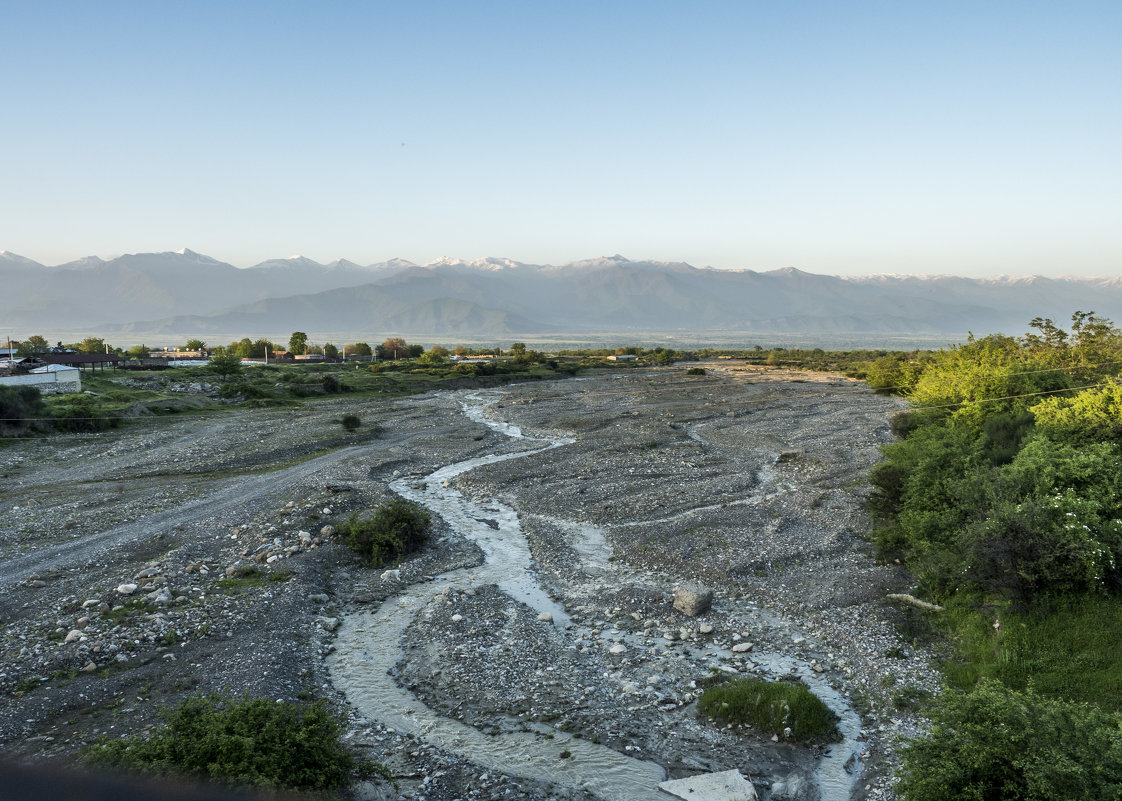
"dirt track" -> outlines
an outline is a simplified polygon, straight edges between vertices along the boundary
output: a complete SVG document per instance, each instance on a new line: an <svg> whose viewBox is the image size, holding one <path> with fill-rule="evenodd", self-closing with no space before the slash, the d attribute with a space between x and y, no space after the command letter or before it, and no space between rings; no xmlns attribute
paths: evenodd
<svg viewBox="0 0 1122 801"><path fill-rule="evenodd" d="M455 485L473 498L500 500L518 510L542 584L573 616L572 632L549 631L499 592L442 598L406 632L411 647L395 672L431 708L490 732L544 722L656 760L675 775L726 766L749 770L764 796L807 798L815 754L756 733L721 732L697 719L690 701L712 666L751 673L752 653L767 650L812 664L864 714L865 773L855 794L885 798L893 735L910 730L910 712L892 700L932 686L927 656L899 638L882 596L904 578L871 562L864 541L863 476L888 437L887 418L900 405L840 377L740 371L715 362L706 376L687 376L683 367L495 389L487 414L535 432L568 433L575 444L465 473ZM0 533L0 615L6 628L0 682L0 745L36 759L73 760L77 747L101 734L136 733L153 724L155 707L195 692L231 692L290 699L308 693L346 702L330 681L322 657L333 649L332 619L376 605L397 586L373 575L321 528L387 498L389 480L518 445L462 414L460 391L389 401L330 401L292 411L239 412L142 422L121 431L25 443L0 451L7 490ZM399 773L403 797L570 797L575 791L472 766L470 762L365 720L351 711L352 743ZM478 548L443 525L432 549L401 567L401 582L417 582L480 559ZM689 620L670 608L676 582L698 578L717 591L714 612ZM382 437L345 437L336 419L350 411L386 429ZM241 565L284 580L221 584L227 569ZM149 601L123 621L113 607L167 587L170 602ZM494 626L454 627L452 613L507 623L494 643ZM730 659L714 653L750 637L756 650ZM360 792L393 795L387 787L366 786ZM705 637L696 633L699 619L714 627ZM116 588L141 584L127 597Z"/></svg>

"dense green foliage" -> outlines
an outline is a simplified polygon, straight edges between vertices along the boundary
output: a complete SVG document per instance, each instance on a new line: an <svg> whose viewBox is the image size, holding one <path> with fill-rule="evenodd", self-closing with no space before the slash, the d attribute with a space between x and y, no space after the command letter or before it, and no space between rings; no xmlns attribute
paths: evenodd
<svg viewBox="0 0 1122 801"><path fill-rule="evenodd" d="M698 701L698 708L703 715L728 723L747 724L768 733L781 734L789 727L791 739L803 743L831 741L839 738L836 715L804 685L785 681L766 681L754 679L738 679L721 683L706 689Z"/></svg>
<svg viewBox="0 0 1122 801"><path fill-rule="evenodd" d="M998 680L1012 689L1024 690L1030 687L1043 696L1093 703L1108 711L1122 711L1122 650L1118 646L1122 617L1122 597L1092 595L1062 600L1049 607L1022 613L957 606L940 615L941 628L952 633L958 658L944 663L944 673L949 684L961 688L972 688L982 679Z"/></svg>
<svg viewBox="0 0 1122 801"><path fill-rule="evenodd" d="M943 601L959 594L1011 603L1022 610L1046 597L1118 591L1122 585L1122 445L1117 435L1122 428L1122 387L1112 383L1118 369L1113 357L1122 351L1122 336L1106 322L1080 312L1075 317L1076 335L1070 338L1048 321L1034 321L1046 334L1022 338L990 337L934 354L916 377L911 398L920 411L909 421L907 438L885 448L885 461L874 470L870 505L880 522L874 539L882 556L903 559L930 593Z"/></svg>
<svg viewBox="0 0 1122 801"><path fill-rule="evenodd" d="M1046 699L1031 691L1019 692L988 681L971 693L947 691L932 714L933 727L926 735L912 742L905 750L898 791L904 801L944 801L951 798L972 801L1052 801L1056 799L1118 799L1122 794L1122 719L1091 706Z"/></svg>
<svg viewBox="0 0 1122 801"><path fill-rule="evenodd" d="M304 354L308 341L308 335L304 332L296 331L291 334L288 345L288 350L291 355L300 355Z"/></svg>
<svg viewBox="0 0 1122 801"><path fill-rule="evenodd" d="M958 658L945 664L946 679L957 688L942 695L932 710L933 730L907 749L899 791L906 801L952 798L981 799L1119 798L1122 791L1122 658L1116 645L1122 636L1122 387L1117 383L1122 333L1092 313L1076 312L1070 334L1044 318L1031 321L1036 332L1017 339L995 335L936 353L906 365L878 365L912 400L915 410L893 422L902 439L884 448L885 459L873 472L869 504L878 522L873 541L882 557L903 560L927 593L949 606L935 625L950 636Z"/></svg>
<svg viewBox="0 0 1122 801"><path fill-rule="evenodd" d="M63 432L94 432L116 427L120 424L120 416L101 407L89 394L68 394L53 396L48 403L53 420L52 424L55 430Z"/></svg>
<svg viewBox="0 0 1122 801"><path fill-rule="evenodd" d="M47 417L47 409L40 392L37 388L29 386L0 386L0 434L7 436L17 436L41 428L42 418Z"/></svg>
<svg viewBox="0 0 1122 801"><path fill-rule="evenodd" d="M395 499L377 508L374 516L364 519L354 515L341 525L340 531L352 549L367 559L372 566L378 567L396 562L421 548L429 538L431 523L430 514L422 507L402 499Z"/></svg>
<svg viewBox="0 0 1122 801"><path fill-rule="evenodd" d="M160 713L167 725L147 739L136 737L103 741L88 750L86 759L94 764L139 772L194 777L228 785L305 790L333 790L347 785L356 762L340 741L340 727L321 702L305 706L258 699L226 702L216 697L188 699L179 706Z"/></svg>
<svg viewBox="0 0 1122 801"><path fill-rule="evenodd" d="M241 356L234 353L228 353L214 355L210 360L206 368L209 371L224 378L229 378L238 375L242 370Z"/></svg>

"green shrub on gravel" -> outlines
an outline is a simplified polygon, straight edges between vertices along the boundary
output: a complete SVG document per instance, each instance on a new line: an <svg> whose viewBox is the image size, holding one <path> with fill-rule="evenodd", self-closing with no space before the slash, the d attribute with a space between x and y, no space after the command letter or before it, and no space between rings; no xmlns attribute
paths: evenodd
<svg viewBox="0 0 1122 801"><path fill-rule="evenodd" d="M1018 693L997 682L985 681L968 694L949 689L929 711L933 726L905 748L897 792L904 801L931 801L947 799L981 799L997 801L1048 801L1058 799L1106 800L1122 798L1122 716L1109 714L1094 706L1046 698L1030 690Z"/></svg>
<svg viewBox="0 0 1122 801"><path fill-rule="evenodd" d="M747 724L767 732L782 734L785 728L791 728L790 739L805 743L840 740L836 715L816 696L801 684L782 681L771 682L753 679L739 679L718 684L705 690L698 702L699 710L709 717L729 723Z"/></svg>
<svg viewBox="0 0 1122 801"><path fill-rule="evenodd" d="M372 518L363 519L354 514L340 526L340 532L346 539L351 548L364 557L375 567L398 562L407 555L420 549L428 540L431 527L430 514L420 506L402 499L395 499L379 507Z"/></svg>
<svg viewBox="0 0 1122 801"><path fill-rule="evenodd" d="M340 742L340 726L321 701L308 705L277 703L267 699L226 700L215 696L190 698L175 708L160 712L167 725L147 739L137 736L100 742L87 750L85 757L90 764L138 772L199 778L227 785L318 791L339 789L349 783L356 761Z"/></svg>

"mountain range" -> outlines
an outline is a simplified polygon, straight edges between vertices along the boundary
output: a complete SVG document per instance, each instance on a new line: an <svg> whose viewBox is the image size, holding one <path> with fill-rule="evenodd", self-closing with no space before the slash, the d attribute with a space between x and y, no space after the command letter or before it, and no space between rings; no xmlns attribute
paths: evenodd
<svg viewBox="0 0 1122 801"><path fill-rule="evenodd" d="M246 336L281 338L298 329L317 339L378 341L388 334L432 342L609 337L638 339L656 334L684 337L759 340L782 335L821 340L823 345L844 340L961 339L967 332L1023 334L1033 317L1051 317L1062 326L1075 310L1092 310L1113 320L1122 320L1122 280L1116 278L964 277L883 275L840 277L813 274L790 268L765 272L700 268L681 262L632 261L617 255L556 266L527 264L496 258L468 261L446 258L422 265L399 259L363 266L342 259L325 265L303 257L276 259L244 269L189 251L131 254L107 260L93 257L49 267L9 252L0 252L0 323L17 338L40 332L49 339L96 335L118 342L201 338L217 343Z"/></svg>

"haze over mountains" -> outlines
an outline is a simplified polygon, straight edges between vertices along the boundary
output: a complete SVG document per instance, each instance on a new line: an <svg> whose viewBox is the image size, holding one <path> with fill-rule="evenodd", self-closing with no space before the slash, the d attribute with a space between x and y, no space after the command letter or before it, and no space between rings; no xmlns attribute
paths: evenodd
<svg viewBox="0 0 1122 801"><path fill-rule="evenodd" d="M244 270L189 250L130 255L107 260L91 257L50 268L10 252L0 252L0 322L17 338L40 332L50 339L85 332L118 342L199 337L218 343L241 337L278 336L296 330L316 332L313 336L372 341L390 333L427 341L616 336L622 339L659 333L701 340L717 335L748 340L772 333L817 338L824 344L841 340L913 337L959 339L967 332L1022 334L1033 317L1048 316L1065 325L1074 310L1090 310L1122 322L1122 279L1003 277L988 279L900 276L836 277L810 274L791 268L767 272L718 270L685 264L630 260L618 255L557 266L540 266L493 258L473 261L441 259L422 266L400 259L364 266L341 260L324 265L305 258L274 259Z"/></svg>

